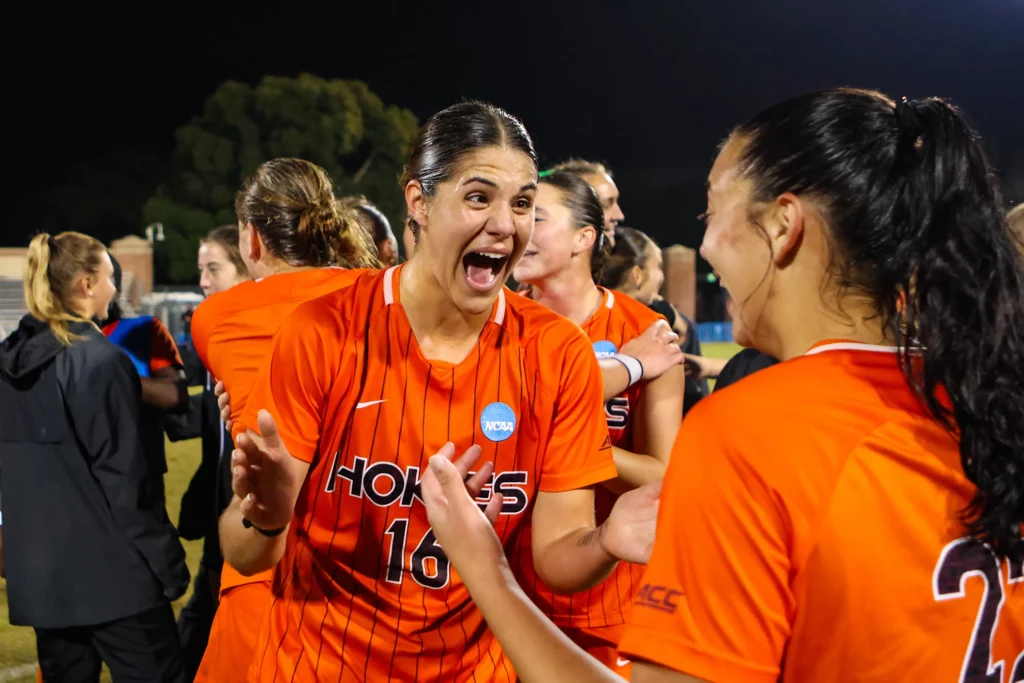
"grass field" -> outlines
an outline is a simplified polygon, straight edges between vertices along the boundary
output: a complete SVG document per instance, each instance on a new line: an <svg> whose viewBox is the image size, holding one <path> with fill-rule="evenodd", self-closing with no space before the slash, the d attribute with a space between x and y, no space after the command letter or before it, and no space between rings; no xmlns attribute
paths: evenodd
<svg viewBox="0 0 1024 683"><path fill-rule="evenodd" d="M743 349L739 345L732 343L707 343L702 345L702 352L704 356L715 358L726 359L730 358Z"/></svg>
<svg viewBox="0 0 1024 683"><path fill-rule="evenodd" d="M34 673L9 678L9 672L13 669L34 663L36 659L34 634L32 629L11 626L8 619L6 591L6 582L0 578L0 683L30 683L34 681ZM167 444L168 471L165 481L169 516L172 520L177 521L181 496L198 464L200 456L200 444L198 439L183 442ZM734 344L710 343L703 345L703 355L716 358L729 358L741 348ZM191 573L195 575L202 548L202 541L184 542ZM176 613L187 601L191 591L174 604Z"/></svg>

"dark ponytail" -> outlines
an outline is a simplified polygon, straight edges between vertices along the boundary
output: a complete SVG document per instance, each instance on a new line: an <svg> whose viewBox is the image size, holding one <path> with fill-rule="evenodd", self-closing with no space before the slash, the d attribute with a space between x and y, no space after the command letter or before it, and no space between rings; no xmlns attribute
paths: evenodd
<svg viewBox="0 0 1024 683"><path fill-rule="evenodd" d="M957 435L964 474L976 485L976 495L960 517L967 531L1003 557L1019 547L1024 509L1024 280L1019 254L1007 228L1002 197L977 135L956 108L937 98L895 104L878 93L846 89L807 94L773 106L734 132L742 144L741 168L754 185L753 202L770 202L786 191L815 198L823 209L832 242L830 274L841 290L855 290L872 300L886 332L897 341L905 377L934 418Z"/></svg>
<svg viewBox="0 0 1024 683"><path fill-rule="evenodd" d="M596 231L595 241L590 254L590 268L593 281L599 284L604 266L610 252L610 244L604 231L604 215L600 199L593 187L578 175L568 171L555 170L545 174L539 179L539 183L546 184L559 188L562 192L562 204L571 211L577 229L589 226Z"/></svg>
<svg viewBox="0 0 1024 683"><path fill-rule="evenodd" d="M607 288L619 290L623 289L627 277L634 267L644 269L647 261L647 249L651 246L656 246L646 234L638 230L627 227L617 227L615 231L616 236L615 245L611 250L605 266L603 276L599 284Z"/></svg>
<svg viewBox="0 0 1024 683"><path fill-rule="evenodd" d="M292 266L370 268L378 265L372 240L351 211L337 206L330 179L322 168L306 160L283 158L265 162L250 177L246 178L236 196L235 211L241 224L252 224L271 253Z"/></svg>

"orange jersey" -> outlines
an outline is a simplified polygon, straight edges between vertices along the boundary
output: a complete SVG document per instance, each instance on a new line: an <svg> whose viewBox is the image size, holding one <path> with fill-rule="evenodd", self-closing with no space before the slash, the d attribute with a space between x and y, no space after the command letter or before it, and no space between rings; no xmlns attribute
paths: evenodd
<svg viewBox="0 0 1024 683"><path fill-rule="evenodd" d="M191 325L193 346L207 370L219 381L223 381L231 399L231 416L233 423L233 437L242 432L238 422L258 373L267 357L271 340L285 319L300 304L351 284L362 271L337 268L319 268L282 273L238 284L228 290L210 296L195 309Z"/></svg>
<svg viewBox="0 0 1024 683"><path fill-rule="evenodd" d="M254 682L291 681L516 681L516 675L430 530L417 484L428 459L450 441L459 453L478 443L496 471L481 500L499 491L506 501L496 529L510 555L519 552L537 491L562 492L590 486L617 476L601 409L602 379L592 348L578 327L543 307L502 289L474 350L459 364L427 360L420 351L400 300L399 267L361 277L352 287L298 307L274 340L271 360L262 372L241 421L252 428L259 409L268 408L291 455L311 464L287 538L287 549L274 577L274 599L249 680Z"/></svg>
<svg viewBox="0 0 1024 683"><path fill-rule="evenodd" d="M645 660L707 680L739 683L945 681L1005 683L1024 679L1024 561L998 561L986 547L966 538L957 518L976 490L963 473L955 438L928 416L906 383L893 349L841 342L818 345L806 355L762 371L702 401L684 421L664 483L655 548L620 649L622 656Z"/></svg>
<svg viewBox="0 0 1024 683"><path fill-rule="evenodd" d="M237 585L221 592L205 651L193 683L245 683L249 666L254 657L261 628L271 601L270 581Z"/></svg>
<svg viewBox="0 0 1024 683"><path fill-rule="evenodd" d="M634 595L640 586L644 566L621 561L606 580L590 589L571 595L560 595L545 586L533 569L531 557L528 553L520 564L519 581L533 601L559 626L591 629L624 624ZM595 356L600 359L613 355L627 342L643 333L650 325L664 317L629 296L601 288L605 299L592 316L580 326L590 339ZM634 443L632 414L639 402L643 383L638 383L605 403L604 411L612 445L635 453L641 445ZM598 524L606 520L618 496L603 487L597 487L595 494L596 520Z"/></svg>
<svg viewBox="0 0 1024 683"><path fill-rule="evenodd" d="M194 348L208 371L224 384L231 399L232 431L234 437L243 431L239 420L260 369L266 361L272 338L288 315L300 304L351 284L361 271L336 268L321 268L283 273L236 285L230 289L210 296L197 307L192 318L192 337ZM222 592L234 586L271 580L271 570L245 578L225 562L220 582Z"/></svg>

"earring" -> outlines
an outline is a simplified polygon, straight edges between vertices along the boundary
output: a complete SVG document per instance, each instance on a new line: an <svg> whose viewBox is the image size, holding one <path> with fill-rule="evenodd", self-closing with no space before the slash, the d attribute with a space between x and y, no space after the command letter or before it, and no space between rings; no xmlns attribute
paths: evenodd
<svg viewBox="0 0 1024 683"><path fill-rule="evenodd" d="M90 292L89 290L88 295L91 299L94 295L95 294L91 291Z"/></svg>

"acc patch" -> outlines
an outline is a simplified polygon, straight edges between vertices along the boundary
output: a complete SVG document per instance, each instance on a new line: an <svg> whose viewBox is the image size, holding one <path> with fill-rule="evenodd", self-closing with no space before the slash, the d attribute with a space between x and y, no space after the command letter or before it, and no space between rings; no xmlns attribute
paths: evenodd
<svg viewBox="0 0 1024 683"><path fill-rule="evenodd" d="M516 416L511 407L501 402L495 402L486 406L481 413L480 425L484 435L493 442L500 442L509 438L514 432L516 425Z"/></svg>

